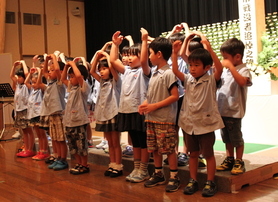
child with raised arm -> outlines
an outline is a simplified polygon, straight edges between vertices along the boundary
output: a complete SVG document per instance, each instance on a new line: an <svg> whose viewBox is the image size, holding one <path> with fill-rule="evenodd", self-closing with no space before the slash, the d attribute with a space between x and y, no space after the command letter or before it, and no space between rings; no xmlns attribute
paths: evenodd
<svg viewBox="0 0 278 202"><path fill-rule="evenodd" d="M31 127L28 126L27 111L28 106L29 90L27 86L25 84L25 79L28 74L28 68L25 63L26 62L22 60L20 61L16 61L11 68L10 77L12 79L15 93L14 98L15 118L15 122L14 124L15 128L22 129L23 135L24 150L16 154L18 158L19 157L31 157L35 155L35 152L33 151L34 141L34 135ZM20 66L20 68L15 69L17 68L15 67Z"/></svg>
<svg viewBox="0 0 278 202"><path fill-rule="evenodd" d="M121 80L116 71L111 67L109 54L101 50L96 52L91 63L91 70L90 72L95 79L100 83L100 89L95 108L96 127L95 130L98 131L102 131L104 134L104 136L108 142L110 162L108 170L106 170L104 174L105 176L116 177L121 176L123 168L122 163L122 159L120 141L120 132L118 132L116 123L117 119L119 102L121 84ZM99 73L98 75L97 70Z"/></svg>
<svg viewBox="0 0 278 202"><path fill-rule="evenodd" d="M170 176L168 184L165 188L165 192L172 192L177 191L180 186L180 181L178 176L177 157L175 150L177 142L176 127L176 123L177 103L179 96L176 78L167 62L171 55L172 51L172 47L171 42L167 39L162 37L158 37L150 43L149 48L150 55L149 56L150 62L156 67L151 77L148 88L147 94L147 98L138 108L140 114L145 114L147 126L147 139L148 151L153 153L155 170L151 178L144 183L145 187L152 187L166 182L163 172L162 162L163 154L166 154L168 159L170 171ZM142 48L141 57L142 67L148 66L148 51L147 40L145 39L142 44Z"/></svg>
<svg viewBox="0 0 278 202"><path fill-rule="evenodd" d="M43 98L43 93L41 89L40 89L38 84L37 86L38 75L41 70L40 68L37 68L33 66L30 70L30 71L25 81L25 85L31 90L30 95L28 99L28 104L27 117L29 121L29 124L35 132L38 138L39 152L38 150L37 155L36 155L31 158L34 160L44 160L49 157L48 146L48 142L47 137L45 131L41 128L39 127L41 111L41 106Z"/></svg>
<svg viewBox="0 0 278 202"><path fill-rule="evenodd" d="M241 125L242 118L244 117L246 109L247 91L247 87L252 85L250 71L242 60L244 53L244 45L242 41L235 38L231 38L224 42L221 47L220 51L223 57L222 64L225 68L222 75L221 80L221 86L218 92L218 108L226 128L221 129L221 133L222 139L225 144L226 150L226 157L222 164L215 168L219 171L230 171L233 175L241 174L245 172L245 168L244 161L242 160L244 149L244 141L242 136ZM236 160L234 157L234 151L236 154Z"/></svg>
<svg viewBox="0 0 278 202"><path fill-rule="evenodd" d="M190 180L184 190L184 194L193 194L199 189L197 179L198 159L200 152L204 156L207 162L207 180L202 191L202 196L213 196L217 191L217 187L214 182L215 170L216 165L213 147L215 140L215 135L214 131L224 127L222 120L217 108L216 95L217 83L220 79L223 68L219 60L204 36L200 33L205 49L200 48L195 50L189 55L188 59L190 67L190 74L184 74L178 70L177 58L180 45L178 41L173 43L173 49L172 58L173 64L172 69L176 76L183 82L186 91L181 110L179 120L179 125L185 133L185 137L188 151L190 155L189 162ZM213 75L208 75L208 72L214 61L215 71Z"/></svg>
<svg viewBox="0 0 278 202"><path fill-rule="evenodd" d="M85 80L87 79L88 75L88 69L83 65L78 65L77 67L74 61L69 61L65 66L63 70L61 80L66 85L69 92L68 100L66 104L63 122L63 124L65 127L65 133L68 143L70 153L74 156L77 163L74 168L70 168L70 173L76 175L87 173L90 171L87 161L88 161L88 149L87 130L87 126L89 122L88 115L87 101L89 92L90 90L89 86ZM69 79L66 79L68 75Z"/></svg>
<svg viewBox="0 0 278 202"><path fill-rule="evenodd" d="M68 164L66 159L67 157L67 147L64 130L62 113L65 108L65 88L61 80L61 71L64 67L64 63L60 62L58 63L56 56L53 54L46 56L46 57L42 73L47 80L48 84L44 91L44 95L42 105L40 121L40 127L44 128L49 129L49 134L51 138L53 147L54 146L57 153L57 157L54 162L51 163L47 168L55 170L60 170L68 168ZM38 80L41 80L41 75Z"/></svg>
<svg viewBox="0 0 278 202"><path fill-rule="evenodd" d="M117 123L119 132L128 131L131 138L133 147L134 165L134 169L126 178L127 181L136 182L141 182L149 178L148 168L149 154L147 150L146 137L145 116L138 113L138 106L145 100L146 96L147 87L150 75L150 67L146 66L141 66L140 56L141 46L140 44L135 44L129 48L129 66L124 66L119 59L119 47L122 42L123 38L119 30L113 34L112 41L113 41L110 54L110 59L112 67L122 74L122 84L120 98L118 119ZM143 44L146 40L147 33L145 29L141 28Z"/></svg>

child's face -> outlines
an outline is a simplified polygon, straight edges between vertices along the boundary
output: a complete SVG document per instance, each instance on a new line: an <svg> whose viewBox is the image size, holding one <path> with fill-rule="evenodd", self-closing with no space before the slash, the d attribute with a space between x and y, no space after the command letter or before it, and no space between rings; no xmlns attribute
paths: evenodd
<svg viewBox="0 0 278 202"><path fill-rule="evenodd" d="M198 78L204 75L210 68L210 66L206 66L205 68L201 60L195 60L193 61L189 61L190 69L190 73L194 78Z"/></svg>
<svg viewBox="0 0 278 202"><path fill-rule="evenodd" d="M22 76L17 76L18 78L17 77L17 81L19 84L23 84L25 80Z"/></svg>
<svg viewBox="0 0 278 202"><path fill-rule="evenodd" d="M76 77L73 73L69 74L68 74L70 82L71 85L74 86L78 85L78 81Z"/></svg>
<svg viewBox="0 0 278 202"><path fill-rule="evenodd" d="M102 79L106 80L110 78L110 72L109 67L107 67L103 66L99 68L100 75Z"/></svg>
<svg viewBox="0 0 278 202"><path fill-rule="evenodd" d="M129 66L128 59L129 58L128 54L123 54L122 57L122 61L123 65L127 66L128 64Z"/></svg>
<svg viewBox="0 0 278 202"><path fill-rule="evenodd" d="M49 74L49 79L53 80L57 79L57 77L54 66L52 64L49 68L48 72Z"/></svg>
<svg viewBox="0 0 278 202"><path fill-rule="evenodd" d="M232 55L225 52L221 52L221 54L223 58L224 59L228 60L235 66L239 65L238 64L237 55L233 56Z"/></svg>
<svg viewBox="0 0 278 202"><path fill-rule="evenodd" d="M137 68L141 66L140 58L136 55L134 55L130 54L128 57L128 61L129 65L132 69L135 68Z"/></svg>
<svg viewBox="0 0 278 202"><path fill-rule="evenodd" d="M157 64L158 59L158 55L156 54L155 53L151 48L149 49L150 53L149 58L152 64L152 65L156 66Z"/></svg>

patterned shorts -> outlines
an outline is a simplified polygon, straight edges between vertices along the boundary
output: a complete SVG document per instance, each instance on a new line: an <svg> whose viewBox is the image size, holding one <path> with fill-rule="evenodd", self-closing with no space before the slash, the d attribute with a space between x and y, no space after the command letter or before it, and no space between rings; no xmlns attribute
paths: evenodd
<svg viewBox="0 0 278 202"><path fill-rule="evenodd" d="M61 113L55 113L57 114L50 115L49 118L49 134L52 140L55 141L65 141L64 127L62 121L63 117Z"/></svg>
<svg viewBox="0 0 278 202"><path fill-rule="evenodd" d="M45 130L49 130L49 116L41 116L40 119L39 127Z"/></svg>
<svg viewBox="0 0 278 202"><path fill-rule="evenodd" d="M175 152L175 148L177 143L177 139L175 125L163 124L147 122L147 142L148 152L152 152L157 150L159 154L169 154Z"/></svg>
<svg viewBox="0 0 278 202"><path fill-rule="evenodd" d="M81 156L87 156L88 154L88 149L87 134L86 129L87 125L88 124L76 127L66 127L66 131L65 132L68 142L68 143L70 154L77 154Z"/></svg>
<svg viewBox="0 0 278 202"><path fill-rule="evenodd" d="M31 118L29 121L28 125L34 127L35 126L39 126L40 124L40 116L36 116L38 117Z"/></svg>
<svg viewBox="0 0 278 202"><path fill-rule="evenodd" d="M22 111L17 111L16 114L14 125L15 129L16 128L24 129L28 127L27 111L27 109Z"/></svg>

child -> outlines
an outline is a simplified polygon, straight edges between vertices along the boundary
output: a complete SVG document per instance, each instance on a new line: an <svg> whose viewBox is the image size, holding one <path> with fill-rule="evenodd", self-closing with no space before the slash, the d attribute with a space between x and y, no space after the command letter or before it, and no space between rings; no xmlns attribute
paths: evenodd
<svg viewBox="0 0 278 202"><path fill-rule="evenodd" d="M89 124L87 103L88 95L90 91L90 87L85 80L87 79L88 75L88 69L83 65L78 65L77 67L74 61L69 61L65 66L63 70L61 79L64 84L68 87L69 93L68 100L66 106L64 115L63 124L65 127L65 134L67 138L70 152L75 158L77 162L74 168L70 168L70 173L76 175L87 173L90 171L89 167L87 163L88 159L88 150L87 129L87 125ZM67 79L67 75L69 76L69 80Z"/></svg>
<svg viewBox="0 0 278 202"><path fill-rule="evenodd" d="M37 84L38 76L38 71L42 71L41 70L40 68L32 67L25 81L25 85L31 90L30 95L28 100L28 104L27 117L30 123L29 125L32 126L33 130L35 131L38 138L39 147L39 151L36 155L31 158L34 160L44 160L49 157L48 146L48 142L45 131L43 129L39 128L39 123L41 111L41 104L43 99L43 95L42 91Z"/></svg>
<svg viewBox="0 0 278 202"><path fill-rule="evenodd" d="M120 132L117 131L116 123L118 112L119 96L120 92L121 82L120 78L115 70L111 66L109 56L106 52L101 50L96 52L94 56L91 64L91 68L90 72L95 79L100 83L100 89L98 98L96 103L95 110L96 126L95 131L104 131L104 137L108 140L110 162L108 170L105 171L104 176L117 177L122 175L122 161L120 141ZM98 67L99 75L96 69L97 65Z"/></svg>
<svg viewBox="0 0 278 202"><path fill-rule="evenodd" d="M216 83L220 78L222 71L222 66L216 55L213 51L209 43L202 34L202 42L206 49L199 48L195 50L190 54L188 59L190 67L190 74L184 74L178 70L177 58L179 49L179 41L173 43L173 52L172 57L173 65L172 69L176 76L183 82L186 91L181 110L179 120L179 125L185 133L185 137L188 151L190 154L189 162L190 180L184 190L184 194L194 194L198 189L197 175L198 163L198 159L200 152L204 156L207 162L207 180L204 188L202 192L202 196L213 196L217 191L216 184L213 182L215 174L215 169L216 165L213 147L215 140L214 130L223 128L223 123L217 108L216 97L216 90L217 88ZM213 61L216 68L214 75L208 75L207 71L211 68Z"/></svg>
<svg viewBox="0 0 278 202"><path fill-rule="evenodd" d="M13 66L10 73L10 78L11 78L13 82L13 86L15 86L14 104L15 108L15 127L19 129L22 129L23 133L23 136L24 150L16 154L18 158L19 157L31 157L35 155L35 152L33 151L34 141L34 135L31 127L28 126L27 111L27 105L28 101L29 93L28 87L25 84L25 79L28 73L28 69L24 61L22 60L20 61L16 61ZM21 67L16 70L16 68L19 64Z"/></svg>
<svg viewBox="0 0 278 202"><path fill-rule="evenodd" d="M179 96L176 78L167 62L171 55L172 49L171 42L165 38L159 37L150 43L149 48L150 55L149 58L151 63L156 66L149 83L147 94L147 98L139 107L139 114L146 114L147 130L147 139L148 151L153 153L154 159L155 171L150 179L145 182L145 187L152 187L166 182L162 169L162 155L167 153L170 171L170 176L168 184L165 189L166 192L172 192L177 191L180 186L180 181L177 175L178 171L177 166L177 155L175 150L177 142L176 127L176 123L177 103ZM141 56L142 60L142 67L148 64L148 55L147 40L144 40L142 46L142 52Z"/></svg>
<svg viewBox="0 0 278 202"><path fill-rule="evenodd" d="M221 131L222 140L225 144L227 156L221 165L216 168L219 171L224 171L228 170L235 175L244 173L245 171L244 161L242 160L244 148L244 141L242 137L241 125L241 121L244 116L246 109L247 87L252 85L250 72L242 60L244 52L244 46L243 42L235 38L232 38L223 43L220 49L220 51L223 57L222 65L226 67L221 78L221 86L218 92L218 108L223 120L225 127ZM234 148L236 152L236 161L234 158Z"/></svg>
<svg viewBox="0 0 278 202"><path fill-rule="evenodd" d="M67 145L65 139L64 131L64 127L62 121L62 112L65 108L65 88L61 80L61 70L64 66L64 63L60 62L58 63L56 56L53 54L46 56L44 66L42 72L44 75L44 77L48 79L48 84L44 91L44 95L42 105L40 121L40 127L49 128L49 134L51 138L53 149L55 146L55 152L57 152L57 157L54 161L47 167L56 171L68 168L68 164L66 160L67 156ZM41 74L39 77L39 81L41 81Z"/></svg>
<svg viewBox="0 0 278 202"><path fill-rule="evenodd" d="M133 147L134 165L134 169L126 178L127 181L136 182L141 182L149 178L149 174L147 169L148 165L149 158L149 154L147 150L146 137L146 129L144 121L145 117L138 113L138 106L145 100L146 96L147 87L150 75L150 68L146 65L141 67L140 55L141 45L139 44L135 44L129 48L129 66L124 66L119 59L119 47L122 42L123 38L120 34L120 30L114 33L112 39L113 43L111 48L110 59L112 67L122 74L122 83L119 107L118 124L118 131L128 131L131 138ZM147 43L147 33L145 29L141 28L142 39L142 43Z"/></svg>

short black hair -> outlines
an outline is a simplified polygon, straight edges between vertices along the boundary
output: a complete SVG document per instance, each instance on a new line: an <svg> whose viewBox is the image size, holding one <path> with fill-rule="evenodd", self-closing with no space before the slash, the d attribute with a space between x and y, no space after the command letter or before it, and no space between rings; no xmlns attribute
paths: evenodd
<svg viewBox="0 0 278 202"><path fill-rule="evenodd" d="M25 78L23 79L27 78L26 77L24 73L24 72L23 68L18 68L17 70L16 68L15 75Z"/></svg>
<svg viewBox="0 0 278 202"><path fill-rule="evenodd" d="M199 37L194 37L189 43L188 49L190 53L191 52L196 49L200 48L204 48L202 43L201 42L201 38Z"/></svg>
<svg viewBox="0 0 278 202"><path fill-rule="evenodd" d="M141 52L141 44L140 43L136 43L130 47L129 48L128 54L130 55L134 55L139 56Z"/></svg>
<svg viewBox="0 0 278 202"><path fill-rule="evenodd" d="M83 77L84 80L86 80L89 74L88 75L88 71L87 68L83 65L77 65L77 67ZM68 71L68 74L74 74L73 70L71 67Z"/></svg>
<svg viewBox="0 0 278 202"><path fill-rule="evenodd" d="M237 55L235 54L239 54L243 57L244 55L244 51L245 47L242 41L236 38L232 38L230 39L229 39L222 44L220 48L220 52L228 53L229 54L233 56Z"/></svg>
<svg viewBox="0 0 278 202"><path fill-rule="evenodd" d="M213 64L213 60L210 54L207 50L202 48L198 48L198 49L193 50L189 56L188 59L189 62L194 61L200 60L203 63L204 67L204 68L208 65L212 66L211 65Z"/></svg>
<svg viewBox="0 0 278 202"><path fill-rule="evenodd" d="M129 52L129 46L124 46L121 50L121 54L123 55L124 54L128 54Z"/></svg>
<svg viewBox="0 0 278 202"><path fill-rule="evenodd" d="M160 51L162 54L164 59L167 60L169 59L172 53L172 45L169 39L167 39L163 37L158 37L156 38L150 43L149 48L153 50L155 54Z"/></svg>
<svg viewBox="0 0 278 202"><path fill-rule="evenodd" d="M60 61L58 61L58 66L59 64L60 71L63 71L65 65L66 64Z"/></svg>
<svg viewBox="0 0 278 202"><path fill-rule="evenodd" d="M179 32L175 33L174 32L171 36L170 34L169 40L172 42L179 40L183 42L185 38L185 35Z"/></svg>

